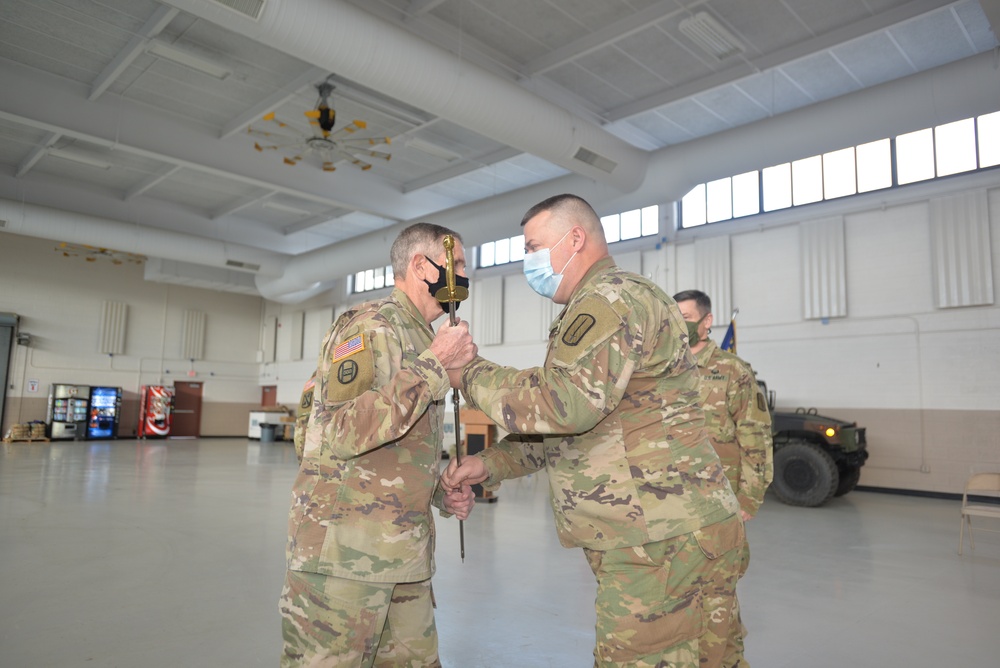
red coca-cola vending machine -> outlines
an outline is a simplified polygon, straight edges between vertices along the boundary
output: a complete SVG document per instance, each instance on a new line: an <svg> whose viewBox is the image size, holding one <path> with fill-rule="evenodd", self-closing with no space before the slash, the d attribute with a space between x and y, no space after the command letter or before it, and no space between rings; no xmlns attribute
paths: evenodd
<svg viewBox="0 0 1000 668"><path fill-rule="evenodd" d="M169 435L171 428L173 401L173 387L155 386L141 386L140 391L140 405L138 431L138 438L164 438Z"/></svg>

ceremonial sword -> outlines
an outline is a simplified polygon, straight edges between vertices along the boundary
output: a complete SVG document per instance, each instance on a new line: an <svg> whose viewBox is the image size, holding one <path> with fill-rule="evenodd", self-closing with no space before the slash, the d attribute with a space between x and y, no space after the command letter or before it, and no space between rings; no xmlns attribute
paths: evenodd
<svg viewBox="0 0 1000 668"><path fill-rule="evenodd" d="M457 302L466 300L469 295L468 289L463 286L456 286L454 260L454 238L450 235L444 235L443 244L446 254L445 270L446 274L446 286L438 290L434 297L440 302L448 304L448 311L451 326L457 325L456 306ZM459 403L460 395L458 388L453 388L454 424L456 443L455 457L457 465L461 466L460 411ZM464 521L459 519L460 531L460 546L461 558L463 562L465 556L464 533Z"/></svg>

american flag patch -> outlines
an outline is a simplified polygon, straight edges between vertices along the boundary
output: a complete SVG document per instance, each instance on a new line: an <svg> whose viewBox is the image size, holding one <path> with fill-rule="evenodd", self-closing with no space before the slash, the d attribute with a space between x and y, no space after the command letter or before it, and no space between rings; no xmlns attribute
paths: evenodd
<svg viewBox="0 0 1000 668"><path fill-rule="evenodd" d="M359 335L339 344L335 349L333 353L332 362L334 363L357 352L361 351L365 349L363 335Z"/></svg>

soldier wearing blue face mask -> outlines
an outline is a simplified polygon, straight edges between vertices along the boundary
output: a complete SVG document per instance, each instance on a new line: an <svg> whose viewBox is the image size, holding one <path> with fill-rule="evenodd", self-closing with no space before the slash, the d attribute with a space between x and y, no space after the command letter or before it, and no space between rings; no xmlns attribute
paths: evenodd
<svg viewBox="0 0 1000 668"><path fill-rule="evenodd" d="M707 435L699 396L700 376L687 342L687 327L675 302L647 278L618 268L610 255L600 219L587 202L575 195L559 195L533 206L522 219L525 239L524 273L529 284L537 293L566 306L551 325L545 365L523 370L500 366L478 357L459 372L449 370L453 386L461 382L467 402L487 415L512 435L481 453L451 462L441 480L446 489L481 483L493 490L503 480L546 469L557 531L564 547L581 547L597 580L595 667L670 666L674 668L713 668L724 665L744 534L738 504Z"/></svg>
<svg viewBox="0 0 1000 668"><path fill-rule="evenodd" d="M553 298L563 278L563 274L577 254L575 251L559 273L555 273L551 260L551 250L559 246L573 230L568 230L556 244L551 249L545 248L526 253L523 263L523 271L530 287L539 294L549 299Z"/></svg>

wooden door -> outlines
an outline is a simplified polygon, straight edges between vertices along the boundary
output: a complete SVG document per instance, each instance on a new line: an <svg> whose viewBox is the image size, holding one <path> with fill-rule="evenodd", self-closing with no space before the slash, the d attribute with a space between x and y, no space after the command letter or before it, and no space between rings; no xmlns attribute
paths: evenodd
<svg viewBox="0 0 1000 668"><path fill-rule="evenodd" d="M174 387L175 394L172 424L170 436L177 438L200 437L201 412L203 384L199 382L184 382L175 382Z"/></svg>
<svg viewBox="0 0 1000 668"><path fill-rule="evenodd" d="M262 407L275 406L277 405L276 397L277 391L276 385L269 385L267 386L262 386L261 405Z"/></svg>

